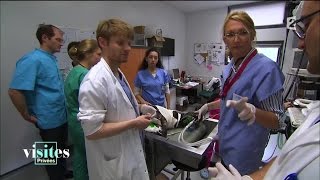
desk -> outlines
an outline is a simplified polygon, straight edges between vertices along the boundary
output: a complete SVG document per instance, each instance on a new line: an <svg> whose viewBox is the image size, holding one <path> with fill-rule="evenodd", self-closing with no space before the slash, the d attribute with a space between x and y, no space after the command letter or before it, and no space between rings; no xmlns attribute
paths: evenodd
<svg viewBox="0 0 320 180"><path fill-rule="evenodd" d="M189 81L191 82L183 83L175 84L176 87L183 89L189 89L198 87L200 84L199 82L195 82Z"/></svg>
<svg viewBox="0 0 320 180"><path fill-rule="evenodd" d="M203 82L195 82L191 81L186 83L172 84L176 87L177 91L177 96L181 95L188 96L188 100L190 104L193 104L197 102L198 96L198 90L200 87L201 84L201 91L203 88Z"/></svg>

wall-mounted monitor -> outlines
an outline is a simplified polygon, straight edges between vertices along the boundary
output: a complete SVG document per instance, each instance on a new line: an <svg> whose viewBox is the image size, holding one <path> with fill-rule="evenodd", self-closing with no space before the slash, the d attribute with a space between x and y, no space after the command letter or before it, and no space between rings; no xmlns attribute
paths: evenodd
<svg viewBox="0 0 320 180"><path fill-rule="evenodd" d="M168 38L164 37L165 41L164 40L163 47L161 49L161 56L175 56L175 39Z"/></svg>

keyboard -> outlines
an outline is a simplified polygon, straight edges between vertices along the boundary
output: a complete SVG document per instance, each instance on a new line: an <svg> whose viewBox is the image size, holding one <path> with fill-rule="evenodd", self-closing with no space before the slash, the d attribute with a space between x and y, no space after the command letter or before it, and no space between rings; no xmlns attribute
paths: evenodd
<svg viewBox="0 0 320 180"><path fill-rule="evenodd" d="M289 118L290 116L291 125L294 127L298 127L305 121L306 117L302 114L301 109L302 108L290 107L292 108L288 108Z"/></svg>

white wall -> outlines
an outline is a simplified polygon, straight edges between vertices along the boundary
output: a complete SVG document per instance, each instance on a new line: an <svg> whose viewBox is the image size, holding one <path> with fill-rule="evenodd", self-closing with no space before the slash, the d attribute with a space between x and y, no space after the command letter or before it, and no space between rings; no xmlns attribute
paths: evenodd
<svg viewBox="0 0 320 180"><path fill-rule="evenodd" d="M205 66L205 62L199 65L193 60L194 50L194 43L211 43L209 42L218 43L223 43L221 32L223 22L225 17L227 13L227 8L222 8L218 9L210 10L196 13L188 14L187 17L187 35L186 52L186 56L185 63L187 64L186 69L187 74L195 75L199 76L203 76L203 78L208 78L214 76L219 78L222 71L223 65L219 66L213 65L213 68L210 72Z"/></svg>
<svg viewBox="0 0 320 180"><path fill-rule="evenodd" d="M187 64L186 69L187 73L192 75L203 76L203 78L218 77L219 78L225 65L219 65L221 66L214 65L211 71L206 68L204 62L200 65L196 63L193 59L194 47L193 48L194 43L207 43L211 42L218 43L224 43L222 37L222 28L224 20L228 12L227 7L223 7L225 8L214 9L202 12L187 14L187 23L186 64ZM257 33L257 41L276 41L281 40L285 41L286 35L286 28L273 28L271 29L256 29ZM292 52L292 33L289 33L288 44L284 66L283 70L284 75L292 65L292 61L293 57Z"/></svg>
<svg viewBox="0 0 320 180"><path fill-rule="evenodd" d="M91 29L95 30L97 25L100 20L112 18L121 18L134 26L139 25L145 25L147 34L153 34L157 28L161 28L164 36L175 39L175 56L170 58L169 63L166 56L164 60L165 67L170 69L180 67L184 67L185 53L184 49L186 33L185 29L186 25L186 19L184 14L169 6L161 2L150 1L138 2L97 1L93 2L82 1L76 2L50 2L46 1L26 2L17 2L1 1L1 175L7 172L15 169L31 161L31 159L26 159L22 150L24 148L30 148L33 142L40 139L38 132L31 124L24 121L17 112L9 99L7 92L8 88L16 62L23 54L39 46L35 34L38 24L43 22L60 26L65 26L86 29Z"/></svg>

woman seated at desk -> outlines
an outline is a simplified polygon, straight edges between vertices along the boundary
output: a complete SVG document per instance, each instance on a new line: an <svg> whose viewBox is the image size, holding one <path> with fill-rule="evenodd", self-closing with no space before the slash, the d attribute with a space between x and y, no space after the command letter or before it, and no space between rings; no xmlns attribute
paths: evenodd
<svg viewBox="0 0 320 180"><path fill-rule="evenodd" d="M139 71L134 81L134 93L137 99L140 103L145 104L157 105L169 108L170 106L170 93L169 86L170 78L167 72L163 68L163 66L160 60L160 55L159 51L155 48L151 48L146 51L144 59L142 63ZM166 99L166 105L164 104Z"/></svg>

